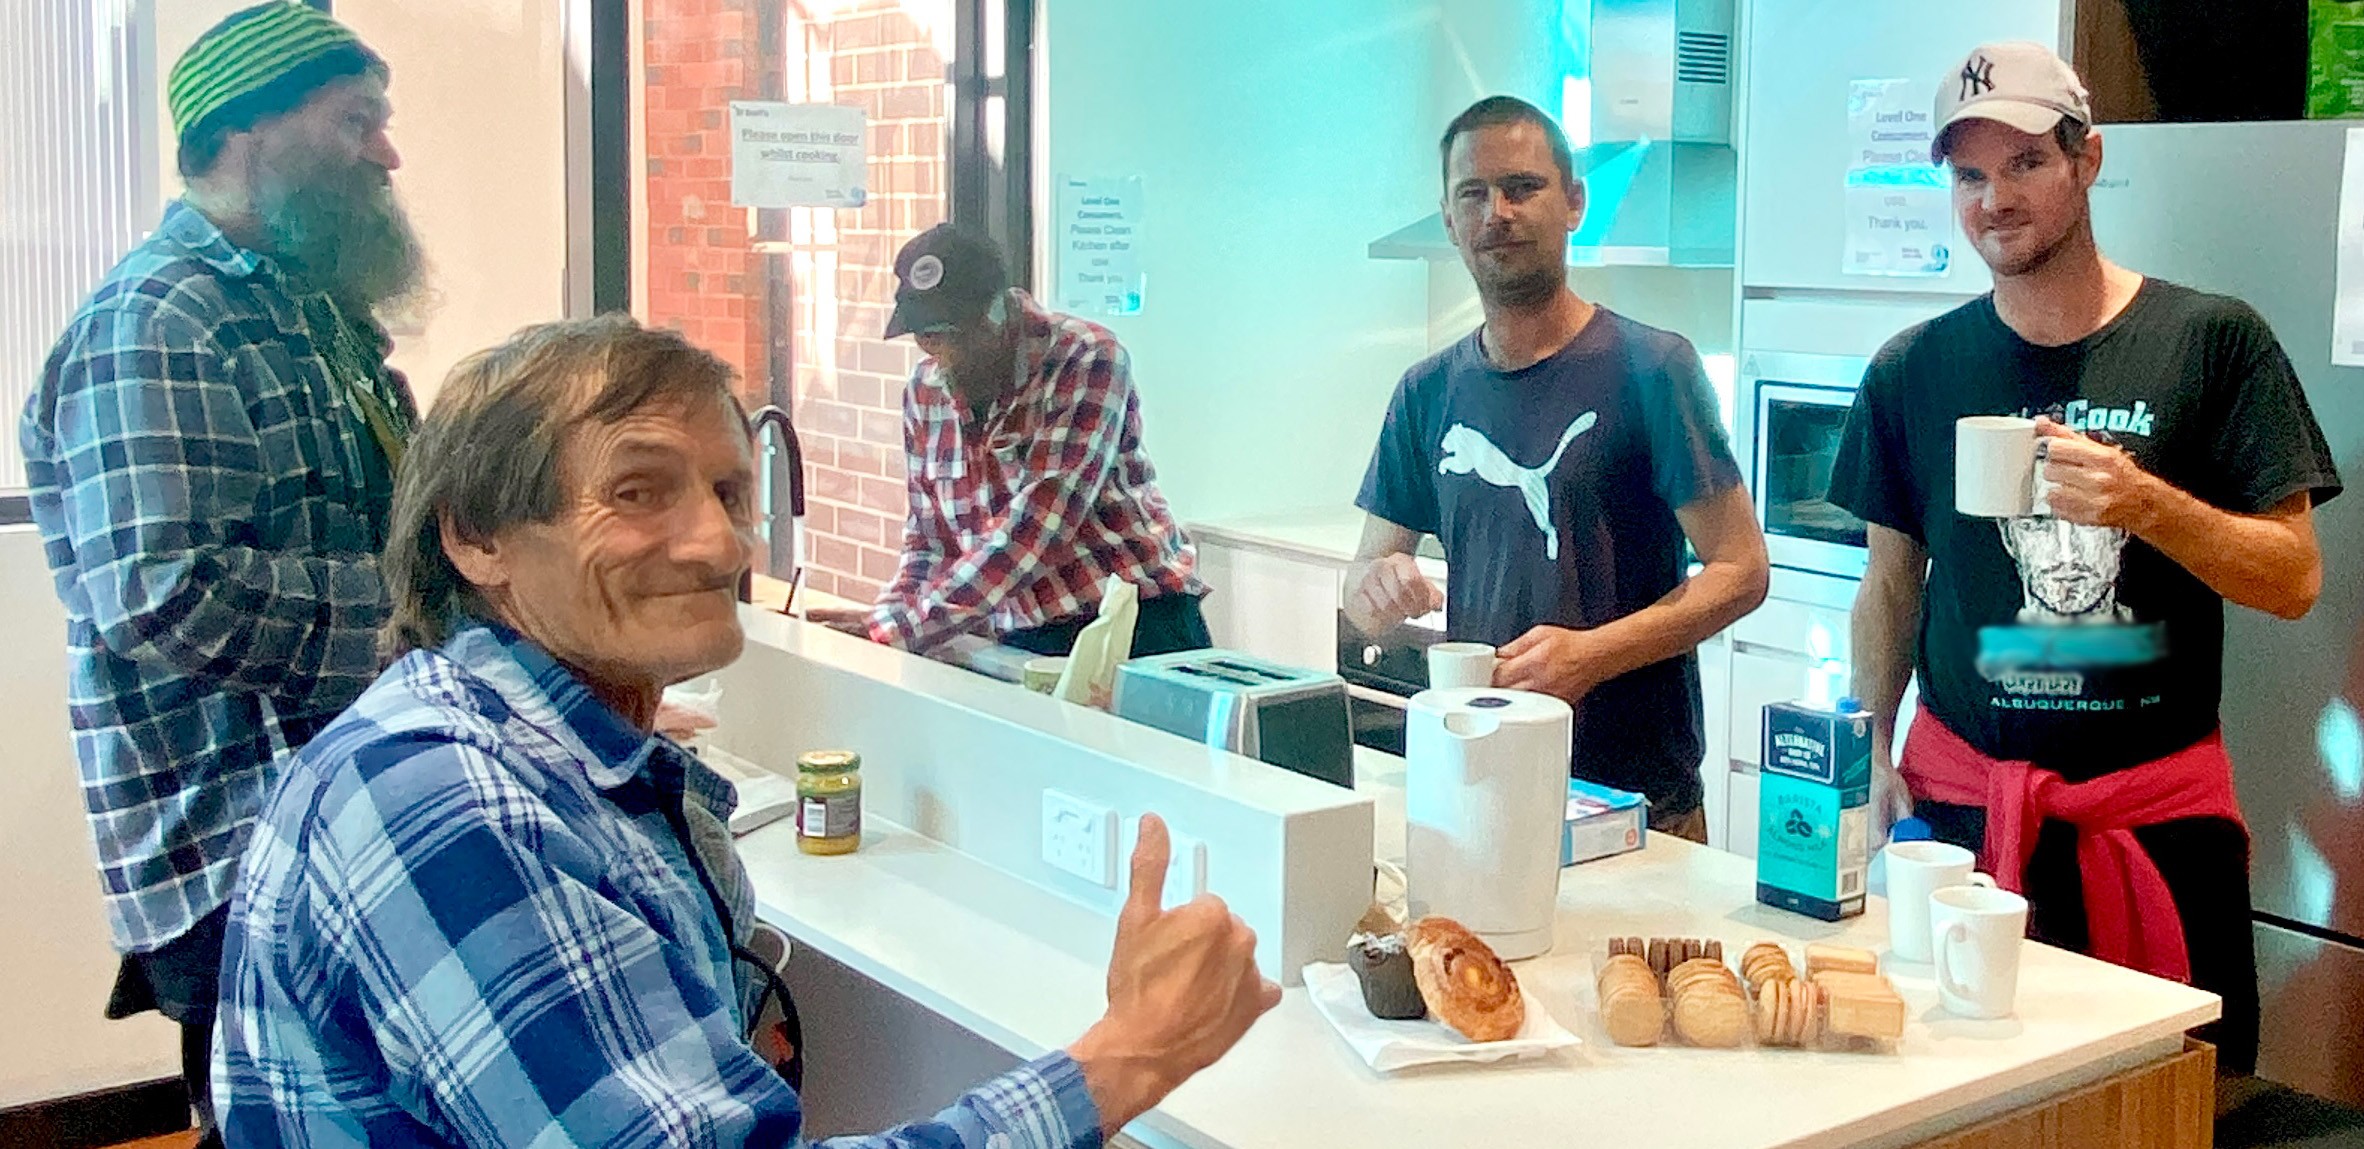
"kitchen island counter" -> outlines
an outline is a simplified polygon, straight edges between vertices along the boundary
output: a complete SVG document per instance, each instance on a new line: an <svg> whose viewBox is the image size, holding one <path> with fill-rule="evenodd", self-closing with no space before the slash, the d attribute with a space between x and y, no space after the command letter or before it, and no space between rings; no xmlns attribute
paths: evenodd
<svg viewBox="0 0 2364 1149"><path fill-rule="evenodd" d="M1555 950L1514 967L1535 997L1588 1044L1551 1060L1380 1076L1366 1069L1296 987L1229 1055L1127 1130L1150 1146L1226 1147L1399 1144L1498 1147L1602 1142L1674 1147L1918 1146L1990 1118L2032 1107L2110 1077L2179 1056L2184 1030L2218 1016L2214 996L2033 943L2024 956L2017 1018L1977 1024L1944 1017L1925 967L1892 970L1912 1020L1895 1053L1625 1049L1608 1044L1593 1008L1590 955L1614 935L1718 937L1730 948L1769 938L1797 947L1820 939L1879 948L1886 927L1882 902L1848 923L1827 924L1755 905L1749 861L1653 834L1645 850L1563 871ZM1099 1016L1113 921L1102 905L1065 895L904 827L876 820L861 852L836 859L799 854L790 825L776 824L741 840L762 913L804 945L1021 1059L1065 1045ZM1360 751L1357 789L1370 798L1378 855L1402 855L1401 759ZM2209 1083L2182 1057L2179 1087L2147 1086L2175 1124L2206 1131ZM829 643L803 647L827 658Z"/></svg>

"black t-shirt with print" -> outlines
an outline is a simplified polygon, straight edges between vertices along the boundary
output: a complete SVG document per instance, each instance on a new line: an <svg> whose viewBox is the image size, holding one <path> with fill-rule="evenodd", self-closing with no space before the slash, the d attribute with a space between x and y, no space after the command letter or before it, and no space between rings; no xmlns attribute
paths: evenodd
<svg viewBox="0 0 2364 1149"><path fill-rule="evenodd" d="M2152 547L2123 533L2039 516L2003 521L1963 516L1954 510L1954 423L1969 415L2055 413L2068 425L2126 448L2145 470L2216 507L2239 513L2259 513L2302 491L2322 502L2340 491L2335 465L2290 362L2263 318L2239 301L2149 279L2118 318L2084 340L2054 348L2030 344L2001 321L1989 295L1899 334L1872 360L1835 463L1830 499L1864 519L1918 539L1931 555L1917 665L1923 701L1943 723L1989 756L2034 761L2075 780L2145 762L2192 745L2217 727L2223 656L2223 600L2197 577Z"/></svg>
<svg viewBox="0 0 2364 1149"><path fill-rule="evenodd" d="M1538 624L1594 629L1645 608L1671 592L1684 579L1685 539L1673 509L1736 486L1740 479L1700 359L1687 340L1602 309L1564 349L1520 371L1500 371L1488 363L1477 332L1407 371L1396 391L1357 503L1380 518L1439 538L1448 559L1447 626L1451 638L1505 645ZM1603 683L1576 706L1572 770L1577 776L1649 796L1659 815L1687 813L1701 803L1702 732L1697 657L1687 653Z"/></svg>

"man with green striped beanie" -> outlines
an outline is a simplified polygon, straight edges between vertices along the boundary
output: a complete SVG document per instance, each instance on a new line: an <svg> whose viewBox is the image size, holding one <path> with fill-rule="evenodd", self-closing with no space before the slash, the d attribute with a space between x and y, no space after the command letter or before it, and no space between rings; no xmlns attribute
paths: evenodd
<svg viewBox="0 0 2364 1149"><path fill-rule="evenodd" d="M238 12L203 34L172 68L166 90L186 189L152 233L104 278L56 344L19 426L34 513L67 615L74 740L113 941L123 956L108 1016L157 1010L182 1026L183 1071L212 1145L207 1079L221 950L240 859L257 816L289 758L375 678L377 630L389 613L376 556L385 541L393 481L416 411L380 321L419 305L424 259L391 188L399 158L387 137L389 66L342 23L305 4L271 1Z"/></svg>

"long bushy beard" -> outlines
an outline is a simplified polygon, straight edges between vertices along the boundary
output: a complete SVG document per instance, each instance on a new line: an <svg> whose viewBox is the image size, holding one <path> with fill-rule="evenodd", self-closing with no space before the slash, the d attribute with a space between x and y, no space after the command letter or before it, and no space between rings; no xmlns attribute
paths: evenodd
<svg viewBox="0 0 2364 1149"><path fill-rule="evenodd" d="M330 293L342 303L389 321L413 317L425 307L425 258L414 231L383 170L369 163L296 152L265 163L257 183L255 206L268 248L307 286Z"/></svg>

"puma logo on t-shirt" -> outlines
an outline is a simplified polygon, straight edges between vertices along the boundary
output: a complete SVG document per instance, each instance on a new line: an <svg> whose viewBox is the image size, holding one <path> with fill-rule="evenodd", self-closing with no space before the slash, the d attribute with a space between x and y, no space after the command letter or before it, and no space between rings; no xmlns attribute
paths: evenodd
<svg viewBox="0 0 2364 1149"><path fill-rule="evenodd" d="M1562 434L1551 457L1536 469L1519 466L1486 436L1464 424L1456 423L1445 433L1440 446L1444 454L1438 466L1439 474L1472 474L1490 485L1519 490L1535 523L1545 538L1547 560L1557 560L1559 547L1558 535L1551 525L1549 479L1574 439L1595 426L1598 414L1589 411L1575 419Z"/></svg>

